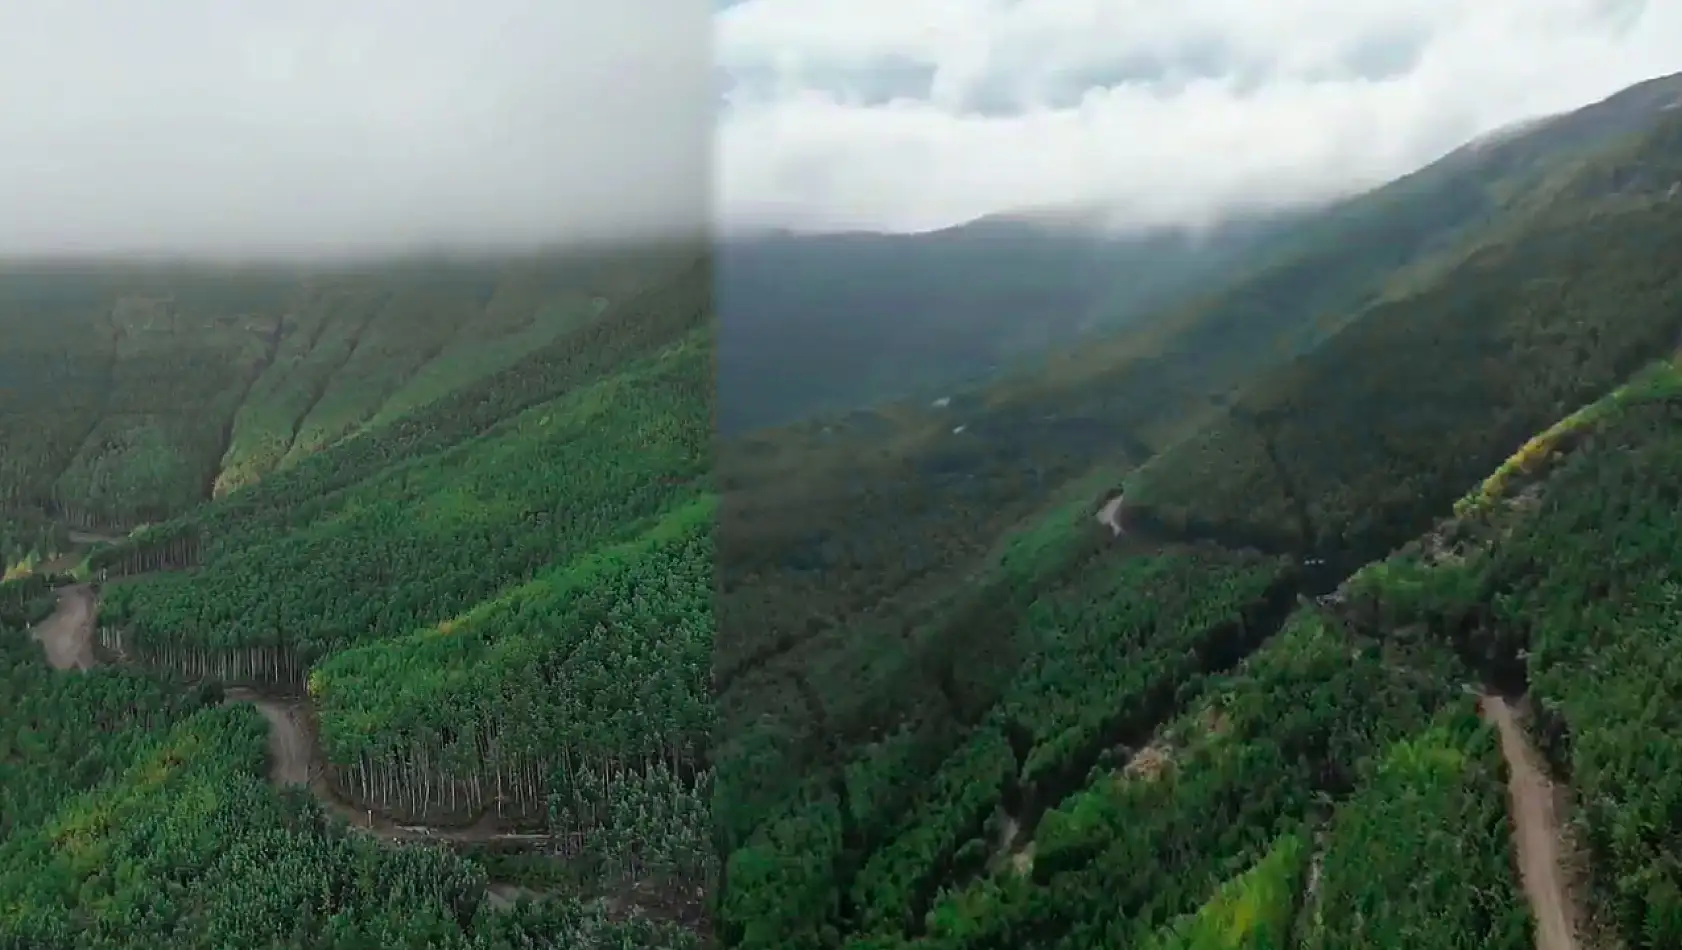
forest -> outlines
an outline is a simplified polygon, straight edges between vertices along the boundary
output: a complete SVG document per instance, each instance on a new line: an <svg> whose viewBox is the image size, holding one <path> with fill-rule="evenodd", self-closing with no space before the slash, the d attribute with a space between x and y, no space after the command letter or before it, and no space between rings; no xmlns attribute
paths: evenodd
<svg viewBox="0 0 1682 950"><path fill-rule="evenodd" d="M0 625L0 908L0 946L52 950L77 948L372 947L531 948L693 946L693 935L640 918L616 920L574 898L560 897L497 910L488 899L486 871L473 861L436 847L383 845L335 824L305 792L272 789L262 778L267 751L265 725L248 704L221 705L220 686L196 684L147 670L112 668L69 677L47 669L20 627Z"/></svg>
<svg viewBox="0 0 1682 950"><path fill-rule="evenodd" d="M122 309L142 290L157 299L135 331L156 332L155 372L191 377L192 347L218 343L199 323L273 306L285 325L272 362L252 372L194 473L163 472L172 497L153 496L126 462L105 467L128 507L59 476L46 485L46 455L16 469L5 528L9 572L0 589L4 754L0 754L0 947L240 947L687 948L706 942L705 897L718 872L711 830L712 493L710 263L655 247L630 256L401 265L308 275L132 273L14 275L18 309L0 318L46 339L42 301ZM49 669L54 653L30 640L71 634L91 642L91 671ZM159 409L202 422L200 393L169 393ZM21 395L15 419L54 421L52 404ZM286 445L239 440L266 425L286 428Z"/></svg>
<svg viewBox="0 0 1682 950"><path fill-rule="evenodd" d="M714 922L723 945L742 948L1527 947L1562 925L1587 946L1665 947L1678 940L1664 772L1663 636L1675 539L1657 513L1673 483L1658 458L1661 428L1596 435L1667 406L1682 321L1682 119L1670 108L1682 84L1672 76L1443 162L1302 222L1207 296L1171 306L1154 320L1014 377L730 437L719 448L716 826L725 854ZM1644 542L1594 533L1608 519L1649 531ZM1565 790L1532 821L1535 787ZM1628 473L1589 488L1574 470ZM1483 561L1465 552L1467 531L1491 546Z"/></svg>
<svg viewBox="0 0 1682 950"><path fill-rule="evenodd" d="M1520 460L1518 476L1470 494L1461 514L1426 543L1400 552L1393 562L1359 576L1341 610L1352 626L1405 628L1413 638L1439 644L1498 676L1524 684L1534 708L1536 742L1551 771L1570 787L1576 848L1591 871L1583 882L1595 926L1634 947L1667 947L1682 939L1677 897L1682 881L1673 867L1675 780L1667 764L1678 742L1663 698L1675 687L1669 644L1678 602L1674 473L1679 462L1678 422L1682 420L1682 373L1668 361L1574 418L1570 438Z"/></svg>
<svg viewBox="0 0 1682 950"><path fill-rule="evenodd" d="M97 263L0 267L0 445L0 507L52 515L58 522L87 531L118 533L183 514L209 494L221 495L295 463L351 434L385 423L505 369L661 283L688 263L670 248L608 254L570 254L487 261L419 261L356 269L157 267Z"/></svg>

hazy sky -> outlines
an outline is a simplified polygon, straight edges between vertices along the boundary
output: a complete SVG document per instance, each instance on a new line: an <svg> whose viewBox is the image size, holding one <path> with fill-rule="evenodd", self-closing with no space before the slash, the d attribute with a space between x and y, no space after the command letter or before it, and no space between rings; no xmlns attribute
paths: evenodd
<svg viewBox="0 0 1682 950"><path fill-rule="evenodd" d="M712 81L707 0L8 0L0 3L0 254L147 250L230 253L304 249L320 252L443 241L472 243L619 235L686 219L693 224L707 214L710 142L716 99Z"/></svg>
<svg viewBox="0 0 1682 950"><path fill-rule="evenodd" d="M733 224L918 230L1027 206L1099 203L1127 221L1194 221L1236 201L1290 203L1344 193L1394 177L1444 153L1468 138L1525 117L1586 104L1642 79L1682 69L1682 0L939 0L742 0L721 5L716 43L727 103L720 127L719 210Z"/></svg>

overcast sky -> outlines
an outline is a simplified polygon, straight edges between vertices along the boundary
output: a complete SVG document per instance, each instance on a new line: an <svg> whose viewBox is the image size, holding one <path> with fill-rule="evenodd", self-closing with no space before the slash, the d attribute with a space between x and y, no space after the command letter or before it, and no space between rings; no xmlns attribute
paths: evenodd
<svg viewBox="0 0 1682 950"><path fill-rule="evenodd" d="M1024 207L1097 204L1134 223L1196 221L1236 201L1292 203L1346 193L1410 171L1471 137L1526 117L1582 105L1646 78L1682 70L1682 0L931 0L743 0L721 5L716 42L726 104L720 127L719 210L730 225L919 230Z"/></svg>
<svg viewBox="0 0 1682 950"><path fill-rule="evenodd" d="M1682 68L1682 0L734 0L397 0L22 0L0 3L0 254L140 250L238 254L276 250L333 251L636 234L714 215L722 224L918 230L1023 207L1099 204L1134 222L1196 220L1237 200L1292 202L1346 192L1403 173L1474 135L1530 115L1583 104L1638 80Z"/></svg>
<svg viewBox="0 0 1682 950"><path fill-rule="evenodd" d="M328 252L440 242L469 243L610 236L704 219L708 207L710 138L715 107L707 0L5 0L0 3L0 254L138 250L232 254L299 249Z"/></svg>

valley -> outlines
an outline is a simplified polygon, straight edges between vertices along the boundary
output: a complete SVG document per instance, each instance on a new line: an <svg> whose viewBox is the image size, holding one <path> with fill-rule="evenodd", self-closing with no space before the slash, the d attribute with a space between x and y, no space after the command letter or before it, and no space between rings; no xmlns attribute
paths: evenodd
<svg viewBox="0 0 1682 950"><path fill-rule="evenodd" d="M1675 570L1668 496L1675 351L1682 334L1682 208L1671 195L1682 174L1681 80L1670 76L1449 157L1402 180L1300 220L1202 294L1031 371L734 437L720 446L717 823L727 846L716 921L726 947L1073 950L1095 947L1665 947L1676 941L1668 773L1633 750L1670 748L1668 667L1651 653Z"/></svg>

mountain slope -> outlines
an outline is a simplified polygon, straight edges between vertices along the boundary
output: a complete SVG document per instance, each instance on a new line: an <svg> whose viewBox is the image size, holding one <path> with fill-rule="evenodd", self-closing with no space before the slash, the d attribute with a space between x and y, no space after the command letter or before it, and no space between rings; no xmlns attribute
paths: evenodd
<svg viewBox="0 0 1682 950"><path fill-rule="evenodd" d="M81 528L119 530L171 517L205 498L255 481L371 424L387 421L509 365L526 353L600 317L609 304L622 301L681 266L665 248L631 255L568 255L484 262L426 262L335 271L125 267L117 265L12 266L0 273L0 426L8 452L0 464L0 502L15 514L44 511Z"/></svg>
<svg viewBox="0 0 1682 950"><path fill-rule="evenodd" d="M1376 308L1316 351L1255 387L1194 438L1163 453L1128 480L1128 505L1140 516L1233 525L1337 556L1372 557L1414 532L1466 484L1563 411L1602 392L1682 337L1682 197L1671 189L1682 177L1682 118L1669 118L1636 145L1614 151L1566 181L1553 203L1519 236L1483 247L1434 286Z"/></svg>
<svg viewBox="0 0 1682 950"><path fill-rule="evenodd" d="M851 623L905 633L939 610L955 582L982 569L1002 534L1062 499L1068 485L1091 477L1087 498L1170 445L1129 487L1130 514L1149 502L1152 473L1165 472L1162 491L1175 503L1204 489L1192 465L1207 459L1224 494L1210 501L1241 508L1244 517L1205 517L1254 542L1301 550L1303 519L1258 440L1233 439L1230 468L1218 453L1259 393L1230 413L1222 405L1295 352L1336 335L1328 348L1283 369L1267 386L1281 388L1311 370L1332 380L1298 397L1327 419L1360 419L1357 387L1381 385L1387 377L1350 373L1347 366L1397 347L1413 356L1377 367L1400 385L1493 387L1480 361L1501 332L1538 335L1550 346L1549 325L1579 317L1577 300L1548 304L1527 329L1528 311L1512 310L1506 326L1462 316L1493 296L1546 298L1548 285L1529 282L1553 263L1526 271L1529 249L1552 247L1591 278L1580 299L1617 299L1628 290L1652 304L1651 319L1620 324L1603 342L1616 366L1588 366L1587 387L1608 385L1667 332L1662 302L1670 266L1664 257L1670 218L1658 211L1625 210L1653 241L1612 234L1608 247L1631 259L1587 254L1613 225L1600 216L1628 203L1602 188L1571 199L1548 175L1533 179L1532 195L1549 197L1552 217L1525 217L1524 253L1482 240L1510 224L1505 219L1460 240L1473 259L1424 274L1413 296L1384 300L1390 275L1372 263L1386 253L1385 193L1348 205L1370 221L1363 239L1318 243L1146 328L1046 366L1044 373L953 396L941 406L901 404L728 441L720 448L722 612L719 673L726 686L755 668L768 681L834 653L850 654ZM1592 394L1581 389L1532 404L1457 478L1472 478L1571 399ZM1352 309L1326 312L1293 288L1341 284ZM1592 183L1630 160L1615 153L1564 181ZM1450 357L1476 369L1421 375L1419 366ZM1471 348L1444 354L1429 349L1450 329ZM1315 446L1292 446L1286 479L1297 476ZM1543 374L1521 362L1494 370L1533 380ZM1165 503L1145 512L1185 520L1185 507ZM1341 432L1303 430L1335 452ZM1580 338L1550 354L1569 362L1583 346ZM1431 334L1417 332L1416 320L1437 321ZM1489 276L1485 261L1506 262L1502 273ZM1601 308L1596 320L1614 320L1620 310ZM1651 138L1652 155L1663 156L1663 142ZM1437 309L1445 301L1463 309L1451 313Z"/></svg>
<svg viewBox="0 0 1682 950"><path fill-rule="evenodd" d="M1585 945L1669 946L1682 936L1673 913L1677 879L1664 846L1678 831L1667 810L1676 797L1667 762L1676 756L1676 730L1655 698L1674 689L1674 671L1667 661L1677 579L1674 483L1682 377L1673 358L1647 368L1626 385L1539 435L1473 491L1425 537L1356 576L1331 607L1349 628L1403 636L1452 650L1509 691L1526 693L1524 723L1550 778L1560 783L1564 850L1573 858L1564 873L1580 908L1567 908ZM1633 821L1647 828L1643 836L1626 835Z"/></svg>
<svg viewBox="0 0 1682 950"><path fill-rule="evenodd" d="M1611 137L1539 138L1563 118L1469 159L1465 154L1304 224L1296 242L1210 296L1028 377L961 394L938 406L903 404L727 442L721 464L718 816L728 853L719 919L726 944L747 947L1061 948L1176 945L1247 893L1255 900L1228 946L1281 946L1273 920L1300 946L1416 946L1419 933L1470 946L1529 946L1529 907L1510 860L1501 746L1464 692L1487 691L1486 713L1518 686L1487 654L1511 657L1505 639L1470 650L1403 630L1354 626L1316 603L1359 567L1423 531L1529 438L1675 348L1682 325L1679 113L1647 104L1614 123L1595 119L1630 106L1617 96L1568 120ZM1666 912L1665 896L1622 884L1625 920ZM1430 880L1430 902L1388 901L1392 882ZM1120 536L1093 516L1120 491ZM1384 903L1385 916L1348 917L1348 900ZM1382 852L1362 850L1368 827L1393 828ZM1627 923L1619 933L1634 946L1663 946Z"/></svg>
<svg viewBox="0 0 1682 950"><path fill-rule="evenodd" d="M105 728L95 739L58 720L42 725L95 752L43 746L22 730L0 775L0 796L41 778L52 793L0 826L0 944L81 947L70 935L92 925L114 946L297 945L499 947L534 945L693 947L705 937L704 896L710 875L707 665L712 643L709 447L712 411L711 262L699 253L650 274L645 258L616 263L640 288L574 328L476 365L482 372L386 422L371 397L367 424L250 484L94 549L78 570L98 588L97 617L63 613L87 588L71 587L48 623L41 596L58 580L37 572L0 587L0 646L28 691L0 691L0 716L82 717ZM36 622L36 635L90 639L94 670L47 672L18 623ZM113 683L145 699L123 717L124 694ZM121 875L108 874L106 856L121 856Z"/></svg>
<svg viewBox="0 0 1682 950"><path fill-rule="evenodd" d="M1054 375L1081 378L1122 365L1137 384L1118 398L1134 403L1163 396L1197 402L1219 396L1267 362L1285 360L1312 347L1365 307L1427 281L1488 238L1521 225L1590 154L1642 130L1682 94L1682 77L1654 79L1579 110L1528 125L1492 142L1474 143L1382 188L1317 209L1230 219L1203 236L1173 230L1111 236L1056 220L994 218L924 235L776 235L725 243L719 254L721 426L732 434L907 396L928 399L1033 362L1080 341L1089 352Z"/></svg>

